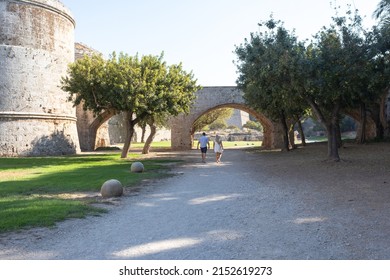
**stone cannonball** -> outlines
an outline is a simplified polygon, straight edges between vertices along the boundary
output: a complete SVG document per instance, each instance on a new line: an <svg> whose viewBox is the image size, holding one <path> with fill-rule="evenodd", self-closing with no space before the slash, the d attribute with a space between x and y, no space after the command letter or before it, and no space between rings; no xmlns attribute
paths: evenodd
<svg viewBox="0 0 390 280"><path fill-rule="evenodd" d="M131 168L131 172L140 173L144 171L144 165L140 162L134 162L133 164L132 162Z"/></svg>
<svg viewBox="0 0 390 280"><path fill-rule="evenodd" d="M113 197L117 197L122 196L123 192L123 188L122 183L115 179L112 179L107 181L102 185L101 189L101 193L102 197L107 198Z"/></svg>

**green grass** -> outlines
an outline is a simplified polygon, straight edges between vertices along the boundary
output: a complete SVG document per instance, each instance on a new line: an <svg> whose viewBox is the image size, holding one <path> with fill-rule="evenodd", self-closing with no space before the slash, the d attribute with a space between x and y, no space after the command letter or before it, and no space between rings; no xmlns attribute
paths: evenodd
<svg viewBox="0 0 390 280"><path fill-rule="evenodd" d="M225 141L223 142L224 148L239 147L259 147L263 144L262 143L261 141Z"/></svg>
<svg viewBox="0 0 390 280"><path fill-rule="evenodd" d="M88 215L97 215L105 211L96 207L90 207L87 203L79 201L62 199L52 199L29 196L10 196L0 198L0 232L5 232L18 230L24 228L37 227L41 226L46 227L54 226L56 222L71 218L82 218Z"/></svg>
<svg viewBox="0 0 390 280"><path fill-rule="evenodd" d="M118 154L39 158L0 158L0 232L6 232L30 227L43 226L52 226L57 222L69 218L81 218L87 215L96 215L105 211L91 205L92 200L80 199L67 199L62 197L77 192L99 192L102 184L107 180L114 179L121 181L124 186L129 187L139 184L143 180L165 176L160 170L166 168L164 164L167 160L142 160L146 171L142 173L130 173L130 165L137 158L133 155L131 160L121 160Z"/></svg>
<svg viewBox="0 0 390 280"><path fill-rule="evenodd" d="M261 147L262 143L261 141L223 141L223 145L225 149L233 148L237 148L254 147ZM196 148L198 143L199 142L195 141L193 147L194 148ZM210 144L211 148L213 148L213 144L211 141Z"/></svg>
<svg viewBox="0 0 390 280"><path fill-rule="evenodd" d="M240 147L260 147L262 143L261 141L223 141L223 143L225 148ZM161 141L157 142L153 142L151 146L152 148L159 149L170 149L171 147L171 141ZM132 142L131 144L131 148L134 149L141 149L144 147L144 143L140 143ZM194 141L194 145L193 148L196 148L198 141Z"/></svg>
<svg viewBox="0 0 390 280"><path fill-rule="evenodd" d="M167 149L171 148L171 141L160 141L156 142L152 142L151 147L154 148L163 149ZM132 148L143 148L145 143L140 143L132 142L131 145Z"/></svg>

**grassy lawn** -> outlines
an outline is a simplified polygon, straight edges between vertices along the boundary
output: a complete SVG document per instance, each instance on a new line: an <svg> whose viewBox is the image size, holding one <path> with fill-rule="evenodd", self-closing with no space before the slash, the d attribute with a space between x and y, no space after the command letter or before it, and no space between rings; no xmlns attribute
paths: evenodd
<svg viewBox="0 0 390 280"><path fill-rule="evenodd" d="M100 208L92 206L91 203L97 201L90 199L69 199L69 194L81 192L99 192L102 184L108 179L118 179L126 187L135 186L143 180L165 176L160 170L167 168L164 164L167 160L142 160L145 167L145 173L130 173L131 162L137 160L135 154L127 160L120 159L119 154L98 154L100 155L36 158L0 158L0 233L25 228L41 226L53 226L57 222L69 218L81 218L87 215L98 215L105 211Z"/></svg>
<svg viewBox="0 0 390 280"><path fill-rule="evenodd" d="M263 144L262 143L261 141L223 141L223 144L225 148L254 147L259 147ZM161 149L170 149L171 147L171 141L161 141L157 142L153 142L151 146L152 148ZM144 143L137 143L133 142L132 144L131 142L131 148L134 149L141 149L144 147ZM194 141L193 149L194 148L198 147L197 146L198 141ZM117 146L122 147L122 144ZM211 140L210 144L213 145Z"/></svg>
<svg viewBox="0 0 390 280"><path fill-rule="evenodd" d="M171 147L171 141L160 141L156 142L152 142L151 146L152 148L165 149L170 149ZM144 143L140 143L132 142L131 145L132 148L138 149L142 149L144 147Z"/></svg>
<svg viewBox="0 0 390 280"><path fill-rule="evenodd" d="M262 143L261 141L223 141L224 148L226 149L234 147L261 147Z"/></svg>
<svg viewBox="0 0 390 280"><path fill-rule="evenodd" d="M223 141L223 145L225 149L234 148L255 147L261 147L262 143L261 141ZM198 143L199 142L195 141L193 147L194 148L196 148ZM210 142L211 148L213 148L213 144L214 143Z"/></svg>

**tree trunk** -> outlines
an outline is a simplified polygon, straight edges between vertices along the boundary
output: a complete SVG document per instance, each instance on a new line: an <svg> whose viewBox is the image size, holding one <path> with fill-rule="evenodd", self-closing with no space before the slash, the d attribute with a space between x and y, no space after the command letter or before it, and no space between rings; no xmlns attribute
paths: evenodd
<svg viewBox="0 0 390 280"><path fill-rule="evenodd" d="M281 121L283 132L283 144L284 146L282 150L285 151L289 151L289 145L288 128L284 112L282 110L281 115Z"/></svg>
<svg viewBox="0 0 390 280"><path fill-rule="evenodd" d="M336 162L340 161L340 157L338 152L339 146L339 139L338 135L340 131L339 126L339 118L340 104L338 101L333 109L332 114L331 120L326 127L327 127L328 133L328 159L331 160L336 161Z"/></svg>
<svg viewBox="0 0 390 280"><path fill-rule="evenodd" d="M144 124L141 126L142 132L141 139L141 143L145 143L145 139L146 129L146 124Z"/></svg>
<svg viewBox="0 0 390 280"><path fill-rule="evenodd" d="M91 126L89 127L88 140L87 144L88 146L86 151L94 151L96 147L96 143L97 131L99 127L100 126Z"/></svg>
<svg viewBox="0 0 390 280"><path fill-rule="evenodd" d="M294 124L291 124L290 127L288 134L289 138L289 142L291 149L296 149L295 139L294 128Z"/></svg>
<svg viewBox="0 0 390 280"><path fill-rule="evenodd" d="M366 128L367 120L366 107L364 102L362 102L360 106L360 119L361 131L360 136L357 142L360 144L362 144L366 143Z"/></svg>
<svg viewBox="0 0 390 280"><path fill-rule="evenodd" d="M335 124L336 128L335 127L336 131L336 136L337 144L338 148L341 148L343 145L343 143L341 135L341 131L339 119L338 119Z"/></svg>
<svg viewBox="0 0 390 280"><path fill-rule="evenodd" d="M380 103L380 118L382 134L383 134L382 139L385 139L390 137L390 117L388 116L387 115L387 100L389 93L387 89L386 92L386 93L382 95Z"/></svg>
<svg viewBox="0 0 390 280"><path fill-rule="evenodd" d="M87 151L94 151L95 149L96 140L97 132L100 126L116 114L116 110L107 110L103 112L97 117L96 117L89 127L88 144Z"/></svg>
<svg viewBox="0 0 390 280"><path fill-rule="evenodd" d="M381 104L376 102L372 104L371 108L367 110L367 107L365 111L370 112L370 116L374 122L375 123L376 131L375 129L377 139L384 139L384 126L382 125L381 116ZM366 131L368 122L366 120ZM366 141L367 139L367 131L366 133Z"/></svg>
<svg viewBox="0 0 390 280"><path fill-rule="evenodd" d="M340 161L340 159L338 151L337 129L337 128L334 124L330 123L332 124L327 125L328 141L328 159L336 162Z"/></svg>
<svg viewBox="0 0 390 280"><path fill-rule="evenodd" d="M126 137L124 145L121 156L121 158L127 158L129 149L130 149L131 144L131 140L133 136L134 132L134 126L135 124L133 120L132 119L132 115L134 115L130 112L126 112L125 115L125 121Z"/></svg>
<svg viewBox="0 0 390 280"><path fill-rule="evenodd" d="M340 157L339 157L337 140L336 129L336 123L338 122L338 118L341 106L340 101L336 102L333 109L331 119L327 121L327 120L319 107L315 102L313 99L308 98L307 100L316 115L320 121L320 122L326 126L328 137L328 158L329 160L340 161Z"/></svg>
<svg viewBox="0 0 390 280"><path fill-rule="evenodd" d="M143 148L142 154L148 154L150 150L151 145L153 141L157 131L157 126L154 124L149 124L151 130L150 134L147 139Z"/></svg>
<svg viewBox="0 0 390 280"><path fill-rule="evenodd" d="M301 120L298 120L297 122L298 126L298 130L301 137L301 141L303 146L306 146L305 134L304 133Z"/></svg>

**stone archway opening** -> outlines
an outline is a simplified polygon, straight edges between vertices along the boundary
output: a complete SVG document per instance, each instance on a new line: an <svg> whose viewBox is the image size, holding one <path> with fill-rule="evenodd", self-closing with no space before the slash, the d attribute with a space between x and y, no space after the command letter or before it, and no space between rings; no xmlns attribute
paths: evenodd
<svg viewBox="0 0 390 280"><path fill-rule="evenodd" d="M195 121L202 115L212 110L219 108L229 107L241 110L247 112L252 115L262 124L264 136L262 146L271 149L283 148L283 141L281 135L281 126L267 118L265 115L250 108L245 102L243 97L244 93L236 87L205 87L196 93L196 99L188 115L182 114L176 117L171 120L171 137L172 149L177 150L188 150L192 148L193 140L193 133L192 128Z"/></svg>
<svg viewBox="0 0 390 280"><path fill-rule="evenodd" d="M359 110L349 110L342 113L340 117L340 131L342 139L347 140L353 140L357 141L361 138L362 130L361 119ZM315 118L307 117L301 120L305 136L306 142L310 142L327 141L326 137L327 135L326 127L325 127L319 122ZM370 114L367 114L366 123L366 127L365 134L366 140L373 140L377 135L377 126ZM294 130L298 131L297 130L297 124L295 124Z"/></svg>
<svg viewBox="0 0 390 280"><path fill-rule="evenodd" d="M88 110L84 110L84 109L81 103L80 105L76 106L76 115L78 120L77 125L78 136L80 143L80 147L82 151L93 151L99 147L104 147L109 145L110 141L108 137L108 120L114 116L115 116L115 112L110 111L106 111L97 116L95 116L93 112Z"/></svg>
<svg viewBox="0 0 390 280"><path fill-rule="evenodd" d="M257 112L245 105L233 103L227 104L222 104L208 109L203 112L200 112L197 116L193 121L191 125L191 139L193 146L196 139L195 133L199 133L204 131L196 131L194 126L198 119L207 114L213 111L220 109L228 108L237 110L240 112L244 112L248 114L248 120L250 119L249 116L250 116L258 122L260 123L263 129L262 132L262 146L266 146L270 142L272 127L272 122L262 114ZM223 131L230 131L230 129L226 128L224 129L219 129L219 133L226 134L230 134ZM237 127L237 131L238 130L244 133L242 127ZM241 123L243 125L247 122L245 121ZM229 140L228 138L224 140ZM214 134L216 133L214 130Z"/></svg>
<svg viewBox="0 0 390 280"><path fill-rule="evenodd" d="M378 135L377 130L377 125L371 114L368 112L366 116L365 132L365 139L367 140L371 140L375 139ZM361 114L360 110L349 110L345 112L345 116L346 115L352 118L355 122L357 126L356 131L356 141L360 141L359 140L362 136L363 131L363 127L361 121Z"/></svg>

